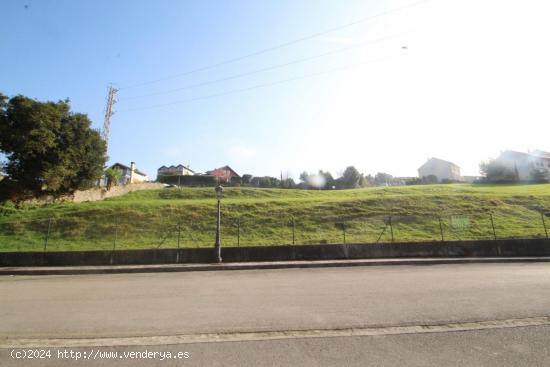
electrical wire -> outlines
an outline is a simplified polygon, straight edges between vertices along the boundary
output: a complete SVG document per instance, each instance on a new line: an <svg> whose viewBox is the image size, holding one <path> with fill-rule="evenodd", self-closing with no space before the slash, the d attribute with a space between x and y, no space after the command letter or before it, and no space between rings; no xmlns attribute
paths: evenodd
<svg viewBox="0 0 550 367"><path fill-rule="evenodd" d="M431 1L429 0L420 0L415 2L402 6L389 9L385 11L359 19L355 21L318 32L270 47L216 63L189 70L184 72L130 85L120 87L119 89L128 89L135 88L160 82L166 80L172 79L216 68L225 65L234 63L248 58L257 56L276 50L300 43L309 40L353 26L396 12L402 11L422 4Z"/></svg>
<svg viewBox="0 0 550 367"><path fill-rule="evenodd" d="M172 93L184 90L188 90L219 83L265 72L318 59L323 57L330 56L352 50L367 45L375 44L408 34L408 31L372 40L364 41L354 45L340 48L319 54L298 59L287 62L258 69L247 72L207 81L193 84L189 84L184 86L172 89L156 92L146 94L127 97L123 97L123 100L130 100L150 97Z"/></svg>
<svg viewBox="0 0 550 367"><path fill-rule="evenodd" d="M187 103L219 97L245 92L257 89L269 87L287 83L308 78L320 76L336 72L345 71L359 67L369 63L384 60L390 58L391 57L382 57L369 60L365 62L353 64L346 66L329 69L321 72L313 73L276 81L274 82L258 84L253 86L237 89L230 90L225 92L218 93L181 100L177 100L172 102L142 107L118 110L118 112L125 112L146 110L160 108L174 105Z"/></svg>

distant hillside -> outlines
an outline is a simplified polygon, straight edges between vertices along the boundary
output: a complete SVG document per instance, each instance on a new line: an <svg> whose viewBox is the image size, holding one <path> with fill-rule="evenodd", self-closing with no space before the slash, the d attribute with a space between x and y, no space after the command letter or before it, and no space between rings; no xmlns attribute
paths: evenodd
<svg viewBox="0 0 550 367"><path fill-rule="evenodd" d="M491 212L497 237L528 237L545 235L540 210L550 211L550 185L500 186L457 184L396 187L383 187L349 190L328 191L240 188L226 188L222 205L222 241L224 246L236 246L238 231L240 246L291 244L294 220L296 244L343 242L345 228L347 243L362 242L391 241L392 231L395 240L418 241L441 240L441 229L445 239L492 238ZM27 250L42 251L49 227L48 250L104 249L121 248L176 248L179 234L181 247L208 247L213 245L215 225L215 199L213 188L171 188L136 192L99 202L55 204L41 207L30 206L19 209L8 207L1 208L0 225L0 251ZM388 218L391 214L393 223L390 229Z"/></svg>

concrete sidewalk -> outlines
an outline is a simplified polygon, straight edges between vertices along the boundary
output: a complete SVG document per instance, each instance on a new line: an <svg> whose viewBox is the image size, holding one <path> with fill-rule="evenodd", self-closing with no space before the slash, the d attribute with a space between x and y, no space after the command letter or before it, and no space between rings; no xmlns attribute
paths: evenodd
<svg viewBox="0 0 550 367"><path fill-rule="evenodd" d="M173 272L205 271L234 270L275 269L300 268L333 267L368 266L395 265L429 265L452 264L485 263L515 263L550 262L550 257L473 257L469 258L398 258L366 259L340 260L310 261L285 261L263 262L239 262L227 263L171 264L148 265L80 266L36 267L0 267L0 275L56 275L91 274L138 273Z"/></svg>

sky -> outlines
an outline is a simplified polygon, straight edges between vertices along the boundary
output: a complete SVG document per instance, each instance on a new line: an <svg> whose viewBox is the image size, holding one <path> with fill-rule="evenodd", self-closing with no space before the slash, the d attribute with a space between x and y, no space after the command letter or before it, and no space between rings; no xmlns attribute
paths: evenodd
<svg viewBox="0 0 550 367"><path fill-rule="evenodd" d="M0 55L0 92L9 96L20 94L41 100L70 99L73 111L88 114L95 128L102 128L108 85L119 88L111 129L108 152L110 163L136 161L137 167L154 178L160 165L185 164L199 173L228 164L240 174L279 176L281 172L296 177L303 171L327 170L338 176L350 164L365 173L387 172L395 176L417 176L417 168L431 156L452 161L461 167L463 175L478 175L480 161L496 157L503 150L550 150L550 46L548 42L550 3L545 0L279 0L275 1L237 0L82 1L62 0L3 0L0 4L2 44Z"/></svg>

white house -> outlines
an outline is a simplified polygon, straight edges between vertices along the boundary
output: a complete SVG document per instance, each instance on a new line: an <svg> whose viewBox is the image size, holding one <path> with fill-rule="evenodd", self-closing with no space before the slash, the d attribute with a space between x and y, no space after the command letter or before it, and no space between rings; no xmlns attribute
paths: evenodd
<svg viewBox="0 0 550 367"><path fill-rule="evenodd" d="M136 168L135 162L131 162L131 166L127 166L117 162L108 168L113 169L118 169L122 172L121 177L117 183L117 185L124 185L145 182L149 180L147 175ZM106 185L106 182L103 183Z"/></svg>
<svg viewBox="0 0 550 367"><path fill-rule="evenodd" d="M461 173L459 166L451 162L436 158L430 158L422 166L418 168L418 172L419 178L430 176L435 176L439 182L444 181L462 181Z"/></svg>
<svg viewBox="0 0 550 367"><path fill-rule="evenodd" d="M189 166L185 166L181 164L177 165L179 166L175 166L173 165L168 167L164 165L157 169L157 176L181 176L194 175L195 173L194 171L189 168Z"/></svg>
<svg viewBox="0 0 550 367"><path fill-rule="evenodd" d="M550 153L539 150L527 153L515 151L507 150L501 153L499 157L494 160L497 161L512 171L517 172L518 179L521 181L528 181L532 179L534 172L538 171L546 175L550 170Z"/></svg>

